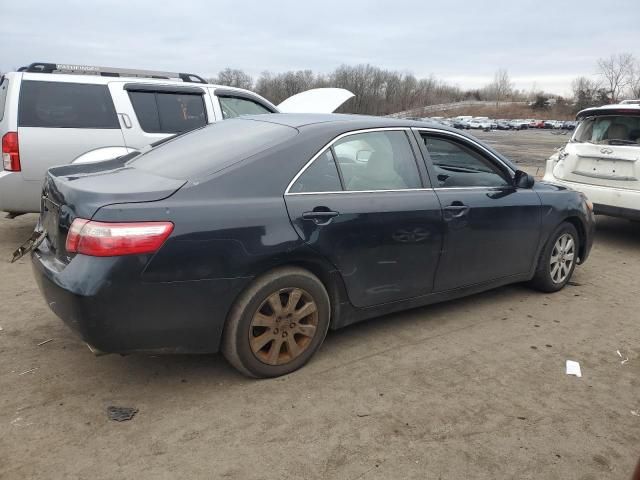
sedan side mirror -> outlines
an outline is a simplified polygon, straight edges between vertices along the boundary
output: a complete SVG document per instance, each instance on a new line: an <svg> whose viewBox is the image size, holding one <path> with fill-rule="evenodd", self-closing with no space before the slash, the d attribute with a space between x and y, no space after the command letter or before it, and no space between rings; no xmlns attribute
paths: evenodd
<svg viewBox="0 0 640 480"><path fill-rule="evenodd" d="M514 177L514 186L517 188L529 189L533 187L535 181L534 177L521 170L516 170Z"/></svg>

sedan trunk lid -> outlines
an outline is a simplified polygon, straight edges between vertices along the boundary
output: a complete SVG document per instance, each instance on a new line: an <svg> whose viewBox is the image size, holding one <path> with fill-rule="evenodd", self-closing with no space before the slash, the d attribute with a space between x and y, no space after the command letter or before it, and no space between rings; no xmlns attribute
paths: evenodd
<svg viewBox="0 0 640 480"><path fill-rule="evenodd" d="M186 181L159 176L146 171L124 166L125 159L117 159L109 161L92 164L69 165L50 169L45 178L41 202L40 226L46 233L50 248L60 260L66 258L65 242L70 225L76 217L91 219L99 208L108 205L124 203L154 202L169 197L184 185Z"/></svg>

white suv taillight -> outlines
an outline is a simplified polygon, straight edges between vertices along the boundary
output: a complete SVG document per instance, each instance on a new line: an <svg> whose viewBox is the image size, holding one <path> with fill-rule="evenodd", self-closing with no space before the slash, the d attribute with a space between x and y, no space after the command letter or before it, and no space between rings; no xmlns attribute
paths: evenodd
<svg viewBox="0 0 640 480"><path fill-rule="evenodd" d="M66 239L66 252L103 257L153 253L157 251L175 228L172 222L152 222L112 223L92 221L76 218L72 223Z"/></svg>
<svg viewBox="0 0 640 480"><path fill-rule="evenodd" d="M18 138L17 132L7 132L2 138L2 151L3 167L5 171L10 171L17 172L21 171L20 157L19 153Z"/></svg>

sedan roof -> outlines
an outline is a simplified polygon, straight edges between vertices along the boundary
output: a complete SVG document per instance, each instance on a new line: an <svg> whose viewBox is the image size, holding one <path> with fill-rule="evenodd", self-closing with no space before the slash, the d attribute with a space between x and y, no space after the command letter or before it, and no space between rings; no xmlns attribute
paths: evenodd
<svg viewBox="0 0 640 480"><path fill-rule="evenodd" d="M393 127L436 127L441 129L442 125L436 122L429 122L387 117L347 114L296 114L277 113L273 114L247 115L240 118L275 123L299 129L299 128L321 124L333 123L343 125L346 121L350 124L347 130L351 129Z"/></svg>

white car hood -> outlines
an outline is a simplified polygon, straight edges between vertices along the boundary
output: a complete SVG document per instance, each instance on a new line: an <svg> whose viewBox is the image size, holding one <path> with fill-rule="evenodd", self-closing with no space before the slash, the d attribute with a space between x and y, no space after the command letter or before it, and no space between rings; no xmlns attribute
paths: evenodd
<svg viewBox="0 0 640 480"><path fill-rule="evenodd" d="M355 94L345 89L337 88L315 88L299 93L288 98L277 106L278 110L283 113L332 113Z"/></svg>

